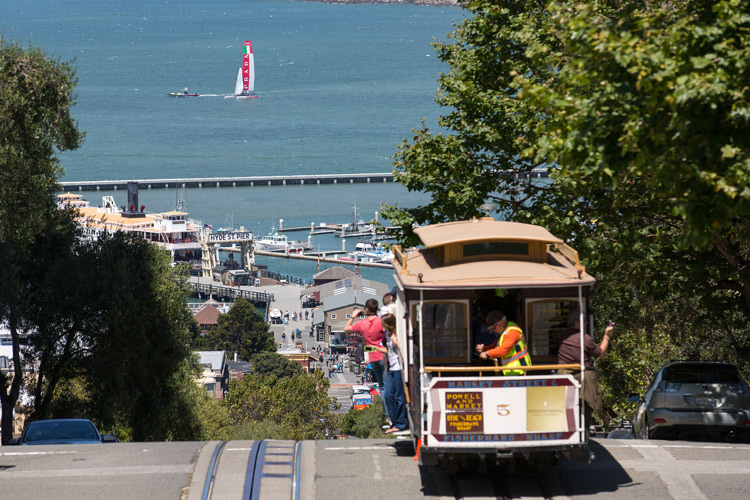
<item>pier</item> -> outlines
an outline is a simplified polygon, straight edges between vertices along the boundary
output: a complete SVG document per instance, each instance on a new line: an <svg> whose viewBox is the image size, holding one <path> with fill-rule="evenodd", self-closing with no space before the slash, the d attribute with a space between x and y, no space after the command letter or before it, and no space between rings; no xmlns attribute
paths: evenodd
<svg viewBox="0 0 750 500"><path fill-rule="evenodd" d="M191 178L123 180L95 181L61 182L63 189L67 191L112 191L127 189L127 182L138 182L141 189L203 188L250 187L300 185L343 184L366 183L384 183L393 182L393 172L381 173L327 174L303 175L232 177Z"/></svg>
<svg viewBox="0 0 750 500"><path fill-rule="evenodd" d="M187 281L194 293L207 297L210 296L221 299L226 299L237 300L239 297L245 299L255 304L270 304L273 300L273 295L266 292L260 292L253 289L248 286L233 286L224 285L218 282L210 281L208 283L200 281L200 278L192 277Z"/></svg>
<svg viewBox="0 0 750 500"><path fill-rule="evenodd" d="M127 189L127 182L137 182L142 189L205 188L250 187L298 185L344 184L367 183L389 183L394 182L394 175L391 171L383 173L356 173L297 175L234 177L180 178L166 179L143 179L60 182L65 191L114 191ZM526 177L533 178L544 178L548 176L546 168L533 169Z"/></svg>

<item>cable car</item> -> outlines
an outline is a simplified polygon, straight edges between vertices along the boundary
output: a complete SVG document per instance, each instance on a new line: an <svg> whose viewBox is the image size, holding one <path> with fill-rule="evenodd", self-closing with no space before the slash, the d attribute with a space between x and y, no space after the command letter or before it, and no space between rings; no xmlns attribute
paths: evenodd
<svg viewBox="0 0 750 500"><path fill-rule="evenodd" d="M486 218L429 225L414 229L424 247L406 250L395 245L393 263L397 288L397 333L405 368L409 423L421 464L463 463L471 457L499 462L523 457L541 465L562 455L574 460L588 457L588 440L582 411L581 384L570 374L579 371L585 376L582 364L555 365L558 334L568 329L565 318L579 310L579 324L585 326L591 288L595 281L580 263L576 251L541 226L502 221ZM508 375L507 367L482 359L475 350L482 316L489 309L499 311L522 329L532 365L515 368L523 374Z"/></svg>

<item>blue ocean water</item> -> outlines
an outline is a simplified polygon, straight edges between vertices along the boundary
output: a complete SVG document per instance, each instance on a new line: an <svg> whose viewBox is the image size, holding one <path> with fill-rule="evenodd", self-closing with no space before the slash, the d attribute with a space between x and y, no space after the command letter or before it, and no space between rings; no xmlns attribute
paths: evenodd
<svg viewBox="0 0 750 500"><path fill-rule="evenodd" d="M74 61L79 81L73 113L88 136L82 148L61 155L67 181L390 171L397 146L423 120L433 129L442 110L434 102L440 72L445 69L429 44L434 39L444 39L464 13L458 8L368 4L354 5L291 1L237 0L120 1L106 0L31 0L6 3L1 9L0 22L4 36L41 46L49 55ZM225 226L231 220L263 234L282 217L287 225L308 225L312 222L345 222L351 219L351 207L356 203L365 219L371 219L382 202L411 206L424 202L427 195L408 193L398 185L309 186L187 190L190 215L216 226ZM253 41L258 99L240 101L221 97L233 90L244 39ZM141 193L141 201L154 211L174 208L175 192L155 191ZM171 99L166 94L186 87L207 97ZM315 270L279 264L306 277ZM114 193L118 202L125 202L121 193ZM86 197L98 204L93 194Z"/></svg>

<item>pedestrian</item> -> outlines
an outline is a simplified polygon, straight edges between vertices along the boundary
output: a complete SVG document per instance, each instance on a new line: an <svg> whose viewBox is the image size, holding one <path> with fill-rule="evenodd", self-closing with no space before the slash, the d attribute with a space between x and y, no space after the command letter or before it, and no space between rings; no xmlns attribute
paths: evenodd
<svg viewBox="0 0 750 500"><path fill-rule="evenodd" d="M378 385L380 390L383 391L385 386L385 366L383 353L387 353L387 349L383 345L383 329L381 321L378 315L379 305L377 299L367 299L364 310L357 308L354 309L344 328L345 332L350 333L356 333L361 334L365 342L365 354L366 362L370 365L373 376ZM364 312L366 317L360 320L355 324L353 324L354 319L359 317ZM385 404L385 401L381 398L382 403L387 417L388 417L388 409Z"/></svg>
<svg viewBox="0 0 750 500"><path fill-rule="evenodd" d="M390 417L392 425L386 432L386 434L404 430L408 428L408 422L406 404L406 398L402 373L403 365L398 346L398 340L396 330L396 317L392 314L388 313L381 317L382 324L384 328L387 345L388 377L385 393L383 396L388 406L388 414Z"/></svg>
<svg viewBox="0 0 750 500"><path fill-rule="evenodd" d="M305 320L309 319L308 318L309 311L307 310L305 310Z"/></svg>
<svg viewBox="0 0 750 500"><path fill-rule="evenodd" d="M475 349L479 354L481 359L499 359L500 364L504 367L513 368L519 368L525 366L531 366L531 362L521 328L515 322L509 322L503 313L499 311L489 311L486 319L488 326L486 334L497 336L497 341L493 342L487 341L476 345ZM503 375L509 376L524 375L526 371L519 369L503 370Z"/></svg>
<svg viewBox="0 0 750 500"><path fill-rule="evenodd" d="M292 312L292 321L296 321L297 319L297 317L296 312Z"/></svg>
<svg viewBox="0 0 750 500"><path fill-rule="evenodd" d="M382 306L379 310L379 316L383 317L382 316L389 313L395 315L396 311L395 296L390 293L383 294L382 300Z"/></svg>
<svg viewBox="0 0 750 500"><path fill-rule="evenodd" d="M587 433L591 420L592 415L595 411L604 424L608 425L608 417L602 409L602 398L596 369L593 362L593 358L601 359L607 351L614 327L610 324L605 330L603 339L598 346L591 337L584 330L583 344L585 373L583 378L582 397L585 404L584 413ZM576 309L569 312L566 322L568 329L558 333L558 341L557 364L581 364L581 341L580 310ZM581 370L561 370L560 372L570 374L580 383L581 379Z"/></svg>

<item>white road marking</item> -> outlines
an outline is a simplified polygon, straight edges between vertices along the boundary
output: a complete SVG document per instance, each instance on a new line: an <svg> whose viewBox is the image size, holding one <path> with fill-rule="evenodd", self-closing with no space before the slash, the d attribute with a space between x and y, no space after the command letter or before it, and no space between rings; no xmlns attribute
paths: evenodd
<svg viewBox="0 0 750 500"><path fill-rule="evenodd" d="M373 459L376 471L373 475L373 479L378 480L382 480L382 475L380 474L381 468L379 462L379 455L375 454L373 454Z"/></svg>
<svg viewBox="0 0 750 500"><path fill-rule="evenodd" d="M30 452L4 452L0 453L0 456L10 456L43 455L51 455L72 454L76 454L78 451L37 451L33 452L29 451Z"/></svg>
<svg viewBox="0 0 750 500"><path fill-rule="evenodd" d="M369 447L328 447L323 449L333 451L358 450L386 450L391 448L391 446L371 446Z"/></svg>

